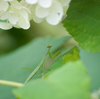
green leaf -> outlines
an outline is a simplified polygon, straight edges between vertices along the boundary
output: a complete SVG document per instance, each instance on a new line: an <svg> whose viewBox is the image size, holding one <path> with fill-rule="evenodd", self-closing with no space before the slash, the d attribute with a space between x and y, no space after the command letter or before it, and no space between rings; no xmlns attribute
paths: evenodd
<svg viewBox="0 0 100 99"><path fill-rule="evenodd" d="M80 49L80 57L82 61L86 67L88 71L89 76L90 74L91 80L91 91L94 92L94 91L99 89L100 87L100 53L96 53L88 52L82 49Z"/></svg>
<svg viewBox="0 0 100 99"><path fill-rule="evenodd" d="M77 61L71 62L70 62L66 64L60 68L58 69L50 75L49 75L47 79L41 80L35 80L28 83L23 87L13 90L13 93L21 99L90 99L90 92L89 94L90 88L90 79L88 75L86 70L80 60Z"/></svg>
<svg viewBox="0 0 100 99"><path fill-rule="evenodd" d="M75 47L72 49L68 52L66 53L68 54L64 56L64 59L65 63L69 61L75 61L79 59L79 51L77 47Z"/></svg>
<svg viewBox="0 0 100 99"><path fill-rule="evenodd" d="M49 42L49 40L52 45L51 52L58 49L61 45L71 37L67 36L66 37L54 38L55 39L51 38L38 38L25 45L10 53L1 57L0 58L0 79L5 80L20 82L25 81L26 79L30 74L33 70L23 70L22 73L22 79L21 76L21 69L24 68L34 68L40 63L44 56L47 50L47 47L46 46ZM0 84L0 98L3 99L14 99L14 97L11 93L11 89L14 87L2 86ZM32 78L34 79L38 78L38 76L40 72L40 71ZM46 45L40 44L42 43L46 44Z"/></svg>
<svg viewBox="0 0 100 99"><path fill-rule="evenodd" d="M99 44L100 40L100 21L99 23L100 19L100 1L98 0L72 0L71 2L68 10L66 19L63 22L64 26L67 30L74 38L79 44L79 46L86 50L90 52L100 52L100 48Z"/></svg>

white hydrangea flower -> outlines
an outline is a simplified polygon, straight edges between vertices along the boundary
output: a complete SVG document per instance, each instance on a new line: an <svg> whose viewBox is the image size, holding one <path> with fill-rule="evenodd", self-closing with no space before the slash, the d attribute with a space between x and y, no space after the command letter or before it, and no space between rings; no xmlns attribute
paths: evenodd
<svg viewBox="0 0 100 99"><path fill-rule="evenodd" d="M71 0L20 0L22 1L14 0L0 0L0 18L1 20L5 20L7 22L3 23L5 22L0 22L0 28L5 29L9 29L13 27L27 29L30 27L30 21L32 18L35 22L39 23L45 20L50 24L52 25L56 25L59 24L59 23L62 19L69 6L69 4ZM5 24L5 28L4 26Z"/></svg>
<svg viewBox="0 0 100 99"><path fill-rule="evenodd" d="M62 0L64 1L60 0L38 0L38 2L37 3L32 5L30 8L31 11L33 16L33 20L38 23L44 21L42 20L46 20L49 24L53 25L57 25L61 20L63 17L63 16L67 10L69 5L69 4L71 0ZM67 9L66 8L67 5Z"/></svg>
<svg viewBox="0 0 100 99"><path fill-rule="evenodd" d="M10 2L11 6L10 5L10 10L5 12L1 14L0 15L0 19L3 20L7 20L6 27L8 26L8 28L10 28L8 25L9 24L8 23L12 25L13 26L25 29L28 29L30 26L30 22L28 21L30 21L28 17L28 13L26 9L23 9L26 7L21 6L19 2L17 1L14 1ZM1 28L3 28L2 26ZM4 23L3 24L4 25Z"/></svg>
<svg viewBox="0 0 100 99"><path fill-rule="evenodd" d="M63 15L63 8L61 4L57 1L54 1L52 4L52 6L48 8L44 8L39 5L37 5L35 13L38 18L46 18L46 20L49 24L53 25L57 25L61 20Z"/></svg>
<svg viewBox="0 0 100 99"><path fill-rule="evenodd" d="M23 10L22 9L19 13L20 16L17 24L22 28L24 29L28 29L30 26L30 24L27 11Z"/></svg>

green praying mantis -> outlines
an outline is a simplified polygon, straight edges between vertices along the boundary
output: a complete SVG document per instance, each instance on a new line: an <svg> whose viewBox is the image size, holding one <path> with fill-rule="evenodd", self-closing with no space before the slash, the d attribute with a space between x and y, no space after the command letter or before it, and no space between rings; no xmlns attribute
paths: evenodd
<svg viewBox="0 0 100 99"><path fill-rule="evenodd" d="M54 58L60 54L62 53L59 51L52 56L51 55L50 50L52 46L53 45L49 44L47 46L48 49L45 55L42 60L39 64L33 71L26 80L24 84L28 82L37 72L43 65L48 54L49 54L50 59L51 58Z"/></svg>

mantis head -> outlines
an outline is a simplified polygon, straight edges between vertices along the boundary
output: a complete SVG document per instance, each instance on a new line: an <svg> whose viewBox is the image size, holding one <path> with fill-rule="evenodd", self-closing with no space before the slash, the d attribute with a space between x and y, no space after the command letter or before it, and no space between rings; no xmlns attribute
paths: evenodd
<svg viewBox="0 0 100 99"><path fill-rule="evenodd" d="M51 48L52 46L53 45L49 44L48 43L47 48Z"/></svg>

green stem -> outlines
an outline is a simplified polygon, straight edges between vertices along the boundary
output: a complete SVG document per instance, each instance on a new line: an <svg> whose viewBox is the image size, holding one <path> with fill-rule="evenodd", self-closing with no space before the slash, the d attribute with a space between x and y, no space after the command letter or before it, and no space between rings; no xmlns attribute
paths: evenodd
<svg viewBox="0 0 100 99"><path fill-rule="evenodd" d="M0 84L3 85L11 86L16 87L20 87L24 86L24 84L15 82L3 80L0 80Z"/></svg>

